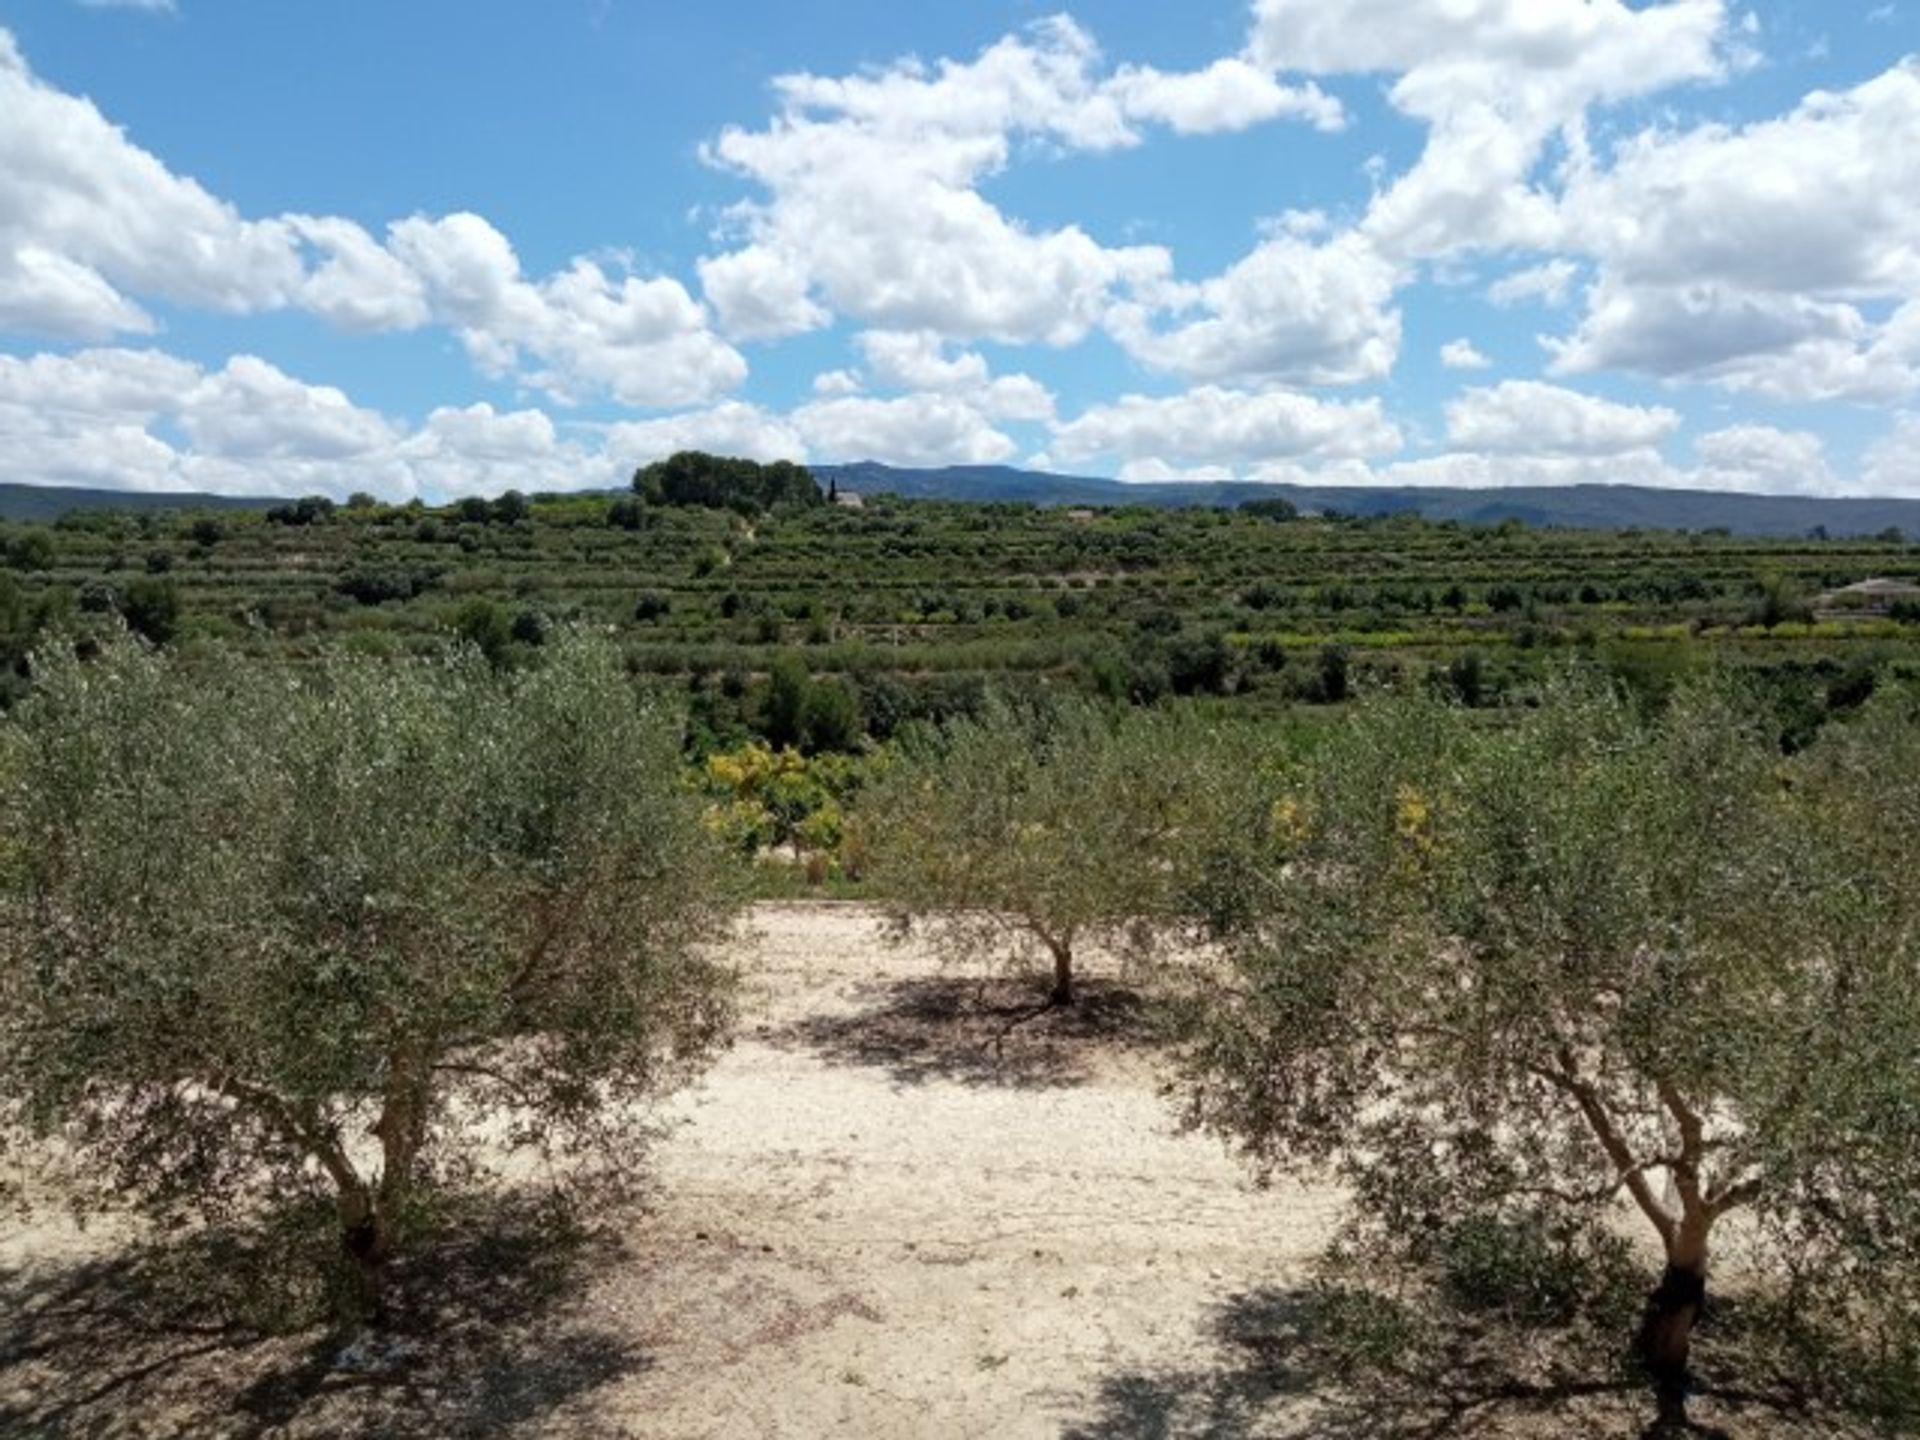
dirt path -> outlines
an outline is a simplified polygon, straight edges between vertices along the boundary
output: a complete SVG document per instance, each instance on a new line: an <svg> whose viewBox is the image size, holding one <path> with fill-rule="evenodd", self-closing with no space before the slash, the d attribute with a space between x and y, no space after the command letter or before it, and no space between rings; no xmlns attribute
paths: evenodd
<svg viewBox="0 0 1920 1440"><path fill-rule="evenodd" d="M1129 1373L1202 1362L1218 1346L1208 1327L1220 1302L1293 1279L1327 1238L1332 1196L1254 1190L1244 1169L1208 1140L1179 1134L1150 1056L1123 1048L1129 1017L1113 992L1089 986L1087 1019L1063 1036L1051 1015L1010 1029L996 1054L992 1036L1011 1022L977 1015L982 1001L1016 998L938 969L922 951L885 947L870 913L849 906L764 908L743 957L752 988L743 1041L681 1105L682 1127L659 1156L663 1199L636 1304L654 1368L595 1402L653 1436L1050 1436L1099 1423L1116 1399L1102 1390Z"/></svg>
<svg viewBox="0 0 1920 1440"><path fill-rule="evenodd" d="M1299 1275L1327 1236L1335 1199L1290 1188L1261 1193L1214 1141L1180 1133L1130 996L1092 970L1082 1006L1020 1021L1029 991L942 971L924 950L885 945L874 914L855 906L762 906L737 950L747 985L740 1040L698 1086L676 1098L655 1160L659 1183L651 1209L566 1284L498 1280L484 1255L463 1278L449 1259L442 1290L503 1288L504 1295L435 1330L425 1352L387 1376L357 1376L315 1332L269 1342L189 1335L128 1321L111 1233L79 1234L57 1224L0 1235L0 1367L0 1433L94 1436L392 1436L741 1437L1111 1437L1257 1434L1288 1409L1234 1370L1219 1330Z"/></svg>

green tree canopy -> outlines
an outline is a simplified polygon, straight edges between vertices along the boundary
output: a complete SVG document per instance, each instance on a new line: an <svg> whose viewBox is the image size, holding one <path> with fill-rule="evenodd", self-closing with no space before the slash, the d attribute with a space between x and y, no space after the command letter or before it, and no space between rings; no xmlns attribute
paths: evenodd
<svg viewBox="0 0 1920 1440"><path fill-rule="evenodd" d="M727 913L711 846L681 779L676 718L638 700L611 645L570 631L535 669L500 673L470 652L448 661L385 662L332 654L300 669L220 650L188 661L120 641L89 663L49 653L33 693L0 731L0 1128L53 1139L99 1187L158 1216L235 1214L268 1199L326 1198L334 1210L362 1306L377 1314L382 1270L434 1184L521 1146L559 1158L589 1144L616 1161L637 1153L640 1101L687 1073L718 1041L728 1017L726 978L702 950Z"/></svg>
<svg viewBox="0 0 1920 1440"><path fill-rule="evenodd" d="M118 609L128 627L153 644L165 644L173 639L178 628L180 604L177 588L171 581L153 576L140 576L130 581L118 599Z"/></svg>
<svg viewBox="0 0 1920 1440"><path fill-rule="evenodd" d="M1735 1234L1742 1273L1762 1281L1800 1330L1914 1373L1920 1136L1920 896L1908 868L1920 839L1920 730L1911 693L1882 699L1790 764L1748 718L1760 708L1722 682L1684 686L1656 721L1597 685L1565 682L1536 709L1491 727L1468 712L1414 700L1370 705L1329 736L1278 804L1266 856L1227 905L1225 962L1196 967L1193 1113L1269 1166L1336 1164L1350 1179L1361 1211L1412 1254L1433 1234L1472 1216L1598 1226L1627 1206L1666 1256L1638 1343L1670 1424L1683 1417L1692 1329L1705 1298L1709 1257Z"/></svg>
<svg viewBox="0 0 1920 1440"><path fill-rule="evenodd" d="M1280 496L1243 501L1238 508L1244 513L1265 519L1280 521L1290 521L1298 518L1298 507L1291 501Z"/></svg>
<svg viewBox="0 0 1920 1440"><path fill-rule="evenodd" d="M942 730L911 737L862 804L877 887L897 904L900 920L925 922L939 945L957 958L1040 961L1051 968L1053 1004L1074 1000L1075 958L1090 943L1138 953L1178 922L1185 893L1208 868L1210 840L1237 828L1222 816L1258 807L1259 777L1241 766L1229 743L1184 712L1118 711L1078 699L1065 699L1031 710L995 699L977 716L955 718Z"/></svg>
<svg viewBox="0 0 1920 1440"><path fill-rule="evenodd" d="M764 464L752 460L685 451L636 471L632 489L650 504L740 509L754 514L780 504L812 505L825 502L820 487L806 468L785 460Z"/></svg>
<svg viewBox="0 0 1920 1440"><path fill-rule="evenodd" d="M0 561L18 571L43 571L52 568L57 552L52 534L43 527L23 527L0 536Z"/></svg>

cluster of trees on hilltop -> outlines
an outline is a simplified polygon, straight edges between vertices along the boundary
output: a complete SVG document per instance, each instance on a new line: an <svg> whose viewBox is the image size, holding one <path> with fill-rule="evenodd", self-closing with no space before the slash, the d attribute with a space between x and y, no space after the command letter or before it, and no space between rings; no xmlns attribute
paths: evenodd
<svg viewBox="0 0 1920 1440"><path fill-rule="evenodd" d="M752 515L782 504L812 505L824 502L825 495L806 467L785 460L764 464L748 459L716 456L696 451L683 451L637 470L631 488L648 503L734 509Z"/></svg>

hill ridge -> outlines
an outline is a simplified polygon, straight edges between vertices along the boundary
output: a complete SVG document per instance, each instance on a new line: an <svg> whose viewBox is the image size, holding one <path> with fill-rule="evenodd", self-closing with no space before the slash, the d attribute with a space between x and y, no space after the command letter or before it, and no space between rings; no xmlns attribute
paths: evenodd
<svg viewBox="0 0 1920 1440"><path fill-rule="evenodd" d="M808 467L822 483L863 494L892 493L904 498L989 502L1027 502L1045 506L1233 506L1252 499L1285 498L1305 512L1339 512L1363 516L1414 513L1430 520L1489 525L1512 519L1536 526L1584 529L1725 530L1751 536L1800 537L1823 529L1832 536L1874 535L1893 527L1920 537L1920 499L1797 496L1600 484L1547 487L1473 488L1390 486L1344 487L1249 481L1131 482L988 465L912 468L861 461ZM122 491L0 482L0 520L51 521L72 510L261 509L283 502L285 497L219 495L190 492Z"/></svg>
<svg viewBox="0 0 1920 1440"><path fill-rule="evenodd" d="M1892 527L1920 535L1920 500L1872 497L1818 497L1600 484L1522 487L1309 486L1276 482L1236 481L1131 482L1029 471L1007 466L895 467L868 461L810 467L818 478L861 493L894 493L908 498L1019 501L1048 505L1218 506L1266 498L1285 498L1305 511L1373 515L1415 512L1428 519L1487 525L1514 518L1533 525L1569 528L1691 530L1723 528L1742 534L1793 537L1824 527L1832 535L1871 535Z"/></svg>

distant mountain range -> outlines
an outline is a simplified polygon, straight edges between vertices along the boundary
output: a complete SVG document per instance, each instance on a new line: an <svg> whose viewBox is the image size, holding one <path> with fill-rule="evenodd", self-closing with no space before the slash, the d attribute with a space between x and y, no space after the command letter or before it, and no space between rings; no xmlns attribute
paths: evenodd
<svg viewBox="0 0 1920 1440"><path fill-rule="evenodd" d="M1357 516L1415 512L1429 519L1488 525L1514 518L1531 525L1576 528L1699 530L1718 528L1755 536L1804 536L1823 526L1829 535L1874 535L1893 526L1920 540L1920 500L1800 497L1607 485L1496 488L1322 487L1232 481L1139 483L1041 473L995 466L906 469L867 462L811 467L816 477L857 493L893 493L904 497L1028 502L1059 506L1234 506L1251 499L1284 498L1306 512L1336 511Z"/></svg>
<svg viewBox="0 0 1920 1440"><path fill-rule="evenodd" d="M126 491L0 483L0 519L16 521L52 521L72 510L109 508L135 512L177 509L265 509L285 501L266 497L237 497L189 492Z"/></svg>
<svg viewBox="0 0 1920 1440"><path fill-rule="evenodd" d="M1023 501L1050 506L1234 506L1251 499L1284 498L1306 512L1336 511L1360 516L1415 512L1429 519L1488 525L1514 518L1531 525L1577 528L1696 530L1719 528L1753 536L1802 537L1822 527L1830 536L1871 535L1894 527L1920 539L1920 500L1783 496L1606 485L1469 489L1402 487L1321 487L1245 482L1133 483L988 466L912 469L862 462L810 467L819 480L861 494L890 493L908 498L986 501ZM52 520L73 509L110 508L145 511L176 508L261 509L281 502L273 498L67 488L0 483L0 520Z"/></svg>

